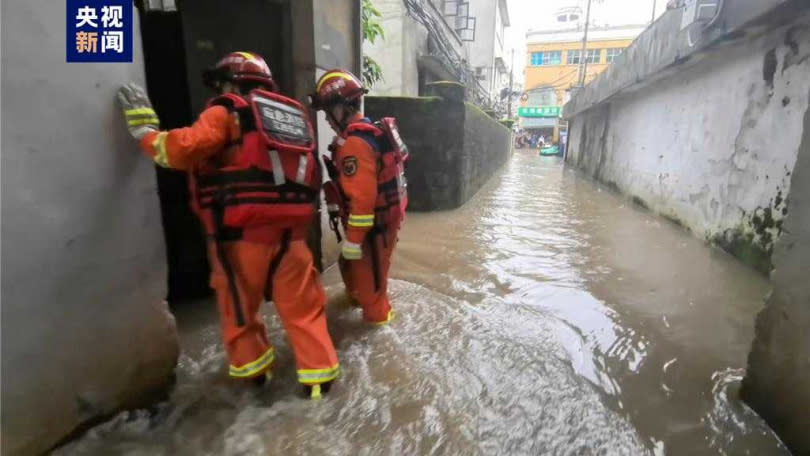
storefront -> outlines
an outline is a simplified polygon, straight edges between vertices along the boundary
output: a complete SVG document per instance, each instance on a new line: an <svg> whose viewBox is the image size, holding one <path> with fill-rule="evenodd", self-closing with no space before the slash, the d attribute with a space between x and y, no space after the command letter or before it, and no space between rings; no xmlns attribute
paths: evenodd
<svg viewBox="0 0 810 456"><path fill-rule="evenodd" d="M561 107L557 106L526 106L518 108L518 115L520 118L520 128L532 134L542 135L546 139L551 138L554 143L559 142L559 119L561 111Z"/></svg>

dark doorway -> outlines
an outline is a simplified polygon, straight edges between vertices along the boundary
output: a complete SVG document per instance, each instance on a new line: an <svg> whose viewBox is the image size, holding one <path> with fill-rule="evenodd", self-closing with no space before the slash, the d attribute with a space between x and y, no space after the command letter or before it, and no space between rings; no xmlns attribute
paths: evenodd
<svg viewBox="0 0 810 456"><path fill-rule="evenodd" d="M180 2L179 7L183 21L183 31L192 111L196 113L202 110L211 94L203 85L201 75L203 70L213 65L225 54L236 51L246 51L258 53L265 59L283 93L289 93L290 66L289 19L289 7L286 2L262 0L241 0L237 2L221 0L192 0Z"/></svg>
<svg viewBox="0 0 810 456"><path fill-rule="evenodd" d="M185 172L170 170L156 166L159 195L166 247L168 270L168 301L173 304L181 300L202 298L211 294L208 283L209 272L204 235L199 223L189 204L188 178ZM147 86L150 98L161 121L161 129L169 129L191 125L193 120L186 66L186 56L183 38L183 27L180 12L142 12L140 18Z"/></svg>
<svg viewBox="0 0 810 456"><path fill-rule="evenodd" d="M213 94L203 86L201 77L203 70L212 66L226 53L234 51L250 51L263 55L282 91L290 94L293 90L291 43L290 6L285 0L240 0L237 8L232 1L220 0L177 1L177 11L147 11L139 1L141 30L148 92L160 120L162 129L183 127L191 124ZM209 269L203 230L189 203L188 179L185 173L156 167L168 263L168 299L171 304L184 300L201 298L212 294L208 284Z"/></svg>

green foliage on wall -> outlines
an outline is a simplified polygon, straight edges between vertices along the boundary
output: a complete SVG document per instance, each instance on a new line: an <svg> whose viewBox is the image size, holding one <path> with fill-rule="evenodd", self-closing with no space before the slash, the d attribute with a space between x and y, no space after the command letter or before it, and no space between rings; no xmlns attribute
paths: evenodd
<svg viewBox="0 0 810 456"><path fill-rule="evenodd" d="M374 44L377 38L385 39L384 31L378 21L382 16L373 4L371 0L362 0L362 29L364 41ZM364 84L367 88L371 88L377 82L383 80L382 70L377 62L366 54L362 55L362 79Z"/></svg>

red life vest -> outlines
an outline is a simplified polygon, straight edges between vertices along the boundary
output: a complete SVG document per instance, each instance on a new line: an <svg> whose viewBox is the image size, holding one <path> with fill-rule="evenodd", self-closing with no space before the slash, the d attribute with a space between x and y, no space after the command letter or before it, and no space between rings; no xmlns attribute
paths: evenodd
<svg viewBox="0 0 810 456"><path fill-rule="evenodd" d="M378 145L377 199L375 205L375 226L383 226L403 220L408 203L407 184L404 173L404 167L408 157L408 150L401 138L394 118L386 117L375 123L364 121L352 123L346 128L342 135L344 139L353 134L364 132L373 135ZM348 211L344 210L347 202L342 201L344 219ZM333 162L329 168L337 170ZM337 183L337 178L333 176L333 181ZM340 190L341 197L345 194Z"/></svg>
<svg viewBox="0 0 810 456"><path fill-rule="evenodd" d="M285 229L308 225L314 218L321 182L320 168L315 153L315 139L310 119L303 107L294 100L263 90L254 90L246 97L228 93L209 101L208 106L220 105L229 110L234 121L229 144L221 153L196 168L191 180L192 205L209 234L220 237L239 238L242 228L252 228L269 225Z"/></svg>

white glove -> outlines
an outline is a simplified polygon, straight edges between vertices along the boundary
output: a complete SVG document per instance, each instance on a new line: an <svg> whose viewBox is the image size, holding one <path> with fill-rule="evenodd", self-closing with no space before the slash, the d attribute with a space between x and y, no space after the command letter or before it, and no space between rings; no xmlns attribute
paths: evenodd
<svg viewBox="0 0 810 456"><path fill-rule="evenodd" d="M159 120L144 89L135 83L130 82L120 88L117 94L117 98L125 117L130 134L136 139L139 140L149 132L159 130Z"/></svg>
<svg viewBox="0 0 810 456"><path fill-rule="evenodd" d="M343 241L341 250L343 258L347 260L358 260L362 258L362 248L360 244L352 243L347 241Z"/></svg>

